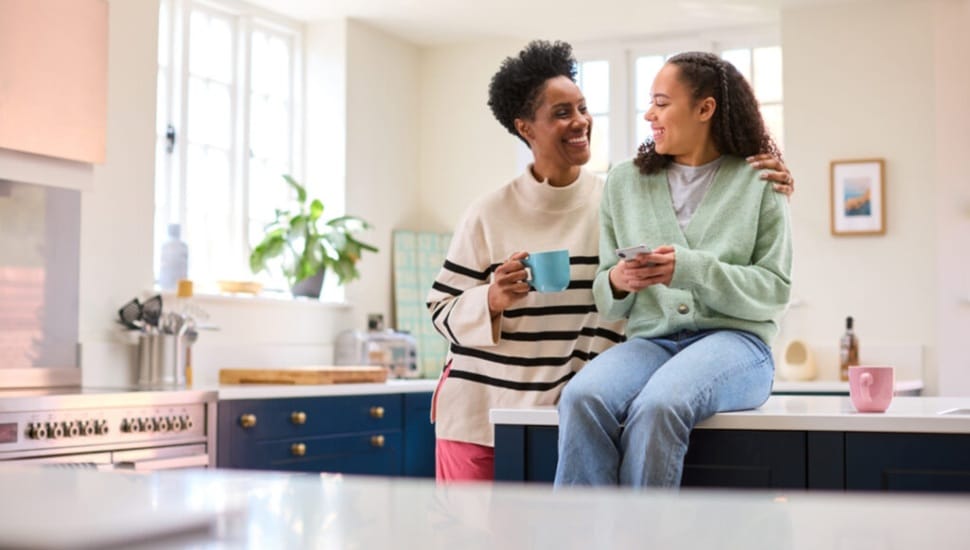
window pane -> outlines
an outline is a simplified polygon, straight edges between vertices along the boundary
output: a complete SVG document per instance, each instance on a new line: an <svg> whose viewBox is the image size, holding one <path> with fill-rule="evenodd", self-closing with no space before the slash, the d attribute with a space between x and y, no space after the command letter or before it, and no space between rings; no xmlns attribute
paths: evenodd
<svg viewBox="0 0 970 550"><path fill-rule="evenodd" d="M734 49L722 52L722 58L734 65L743 76L751 83L751 49Z"/></svg>
<svg viewBox="0 0 970 550"><path fill-rule="evenodd" d="M776 104L771 105L762 105L760 109L767 128L780 148L784 150L784 136L783 113L783 109L782 105Z"/></svg>
<svg viewBox="0 0 970 550"><path fill-rule="evenodd" d="M609 61L599 61L588 61L580 63L579 78L579 85L586 99L587 107L590 112L594 114L609 113Z"/></svg>
<svg viewBox="0 0 970 550"><path fill-rule="evenodd" d="M225 83L231 83L233 71L233 45L232 28L229 20L211 15L195 9L191 16L191 39L189 57L190 61L189 68L191 74L213 79Z"/></svg>
<svg viewBox="0 0 970 550"><path fill-rule="evenodd" d="M780 102L782 98L782 56L780 47L769 47L767 48L757 48L753 50L754 76L753 87L759 102Z"/></svg>
<svg viewBox="0 0 970 550"><path fill-rule="evenodd" d="M189 277L201 281L214 281L220 278L230 278L238 268L241 260L232 244L238 242L232 235L231 226L233 203L231 189L231 165L228 153L208 147L190 145L188 152L186 198L186 240L189 247Z"/></svg>
<svg viewBox="0 0 970 550"><path fill-rule="evenodd" d="M650 95L653 81L657 74L664 64L664 57L659 55L638 57L635 64L636 80L636 88L635 92L636 98L636 110L644 112L648 109L651 99Z"/></svg>
<svg viewBox="0 0 970 550"><path fill-rule="evenodd" d="M607 172L610 166L609 155L609 120L608 115L593 116L593 129L591 139L591 158L589 162L586 166L590 171L595 172L603 173Z"/></svg>
<svg viewBox="0 0 970 550"><path fill-rule="evenodd" d="M189 85L188 139L194 143L204 143L225 149L229 149L232 137L231 108L231 92L228 86L213 82L207 82L192 76Z"/></svg>
<svg viewBox="0 0 970 550"><path fill-rule="evenodd" d="M646 121L644 117L646 112L642 111L637 113L637 126L636 139L637 141L634 145L636 149L648 139L652 140L652 132L650 127L650 123Z"/></svg>
<svg viewBox="0 0 970 550"><path fill-rule="evenodd" d="M250 102L251 117L250 126L251 155L262 158L270 158L283 161L288 161L290 154L290 120L289 105L284 102L260 95L252 95Z"/></svg>

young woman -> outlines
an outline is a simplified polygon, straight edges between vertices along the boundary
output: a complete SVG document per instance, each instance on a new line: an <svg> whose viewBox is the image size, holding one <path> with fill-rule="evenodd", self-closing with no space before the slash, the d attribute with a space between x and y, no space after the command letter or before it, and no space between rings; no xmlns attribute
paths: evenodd
<svg viewBox="0 0 970 550"><path fill-rule="evenodd" d="M450 352L433 400L432 417L436 423L437 479L443 481L493 479L493 428L488 418L490 408L555 405L563 386L591 359L623 339L623 321L604 321L596 311L591 290L598 262L599 208L603 185L601 180L581 167L589 161L592 120L575 79L575 61L568 43L534 41L515 57L507 58L489 84L489 106L500 124L530 147L534 161L523 174L471 205L457 226L446 258L427 299L434 326L450 342ZM557 294L531 291L521 260L533 252L568 248L572 275L568 289ZM778 183L780 192L791 194L790 175L780 160L766 155L751 160L767 170L763 177Z"/></svg>
<svg viewBox="0 0 970 550"><path fill-rule="evenodd" d="M696 423L719 412L759 407L770 395L774 365L768 344L778 331L776 321L789 300L792 250L787 201L760 180L744 158L760 153L779 154L766 130L750 85L732 65L713 54L692 52L671 57L653 82L652 103L644 118L652 124L653 140L642 146L635 160L616 166L609 174L601 205L600 264L593 290L599 311L608 320L627 320L627 340L593 359L566 387L559 404L560 434L556 485L679 486L690 432ZM615 249L646 243L651 252L618 262Z"/></svg>

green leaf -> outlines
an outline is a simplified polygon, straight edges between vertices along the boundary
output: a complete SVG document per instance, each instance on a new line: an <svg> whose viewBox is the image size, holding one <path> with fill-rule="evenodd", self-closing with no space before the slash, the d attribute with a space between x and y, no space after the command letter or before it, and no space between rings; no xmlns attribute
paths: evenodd
<svg viewBox="0 0 970 550"><path fill-rule="evenodd" d="M297 194L297 200L301 205L305 203L307 198L307 193L305 188L289 175L283 175L283 177L290 186L296 190Z"/></svg>

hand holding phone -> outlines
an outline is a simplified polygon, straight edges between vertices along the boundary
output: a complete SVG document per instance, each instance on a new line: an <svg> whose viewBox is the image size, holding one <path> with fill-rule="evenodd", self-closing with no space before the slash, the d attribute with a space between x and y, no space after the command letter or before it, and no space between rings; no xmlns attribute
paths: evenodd
<svg viewBox="0 0 970 550"><path fill-rule="evenodd" d="M639 245L616 249L616 254L620 259L628 261L634 260L640 254L648 254L652 252L652 248L645 244L641 244Z"/></svg>

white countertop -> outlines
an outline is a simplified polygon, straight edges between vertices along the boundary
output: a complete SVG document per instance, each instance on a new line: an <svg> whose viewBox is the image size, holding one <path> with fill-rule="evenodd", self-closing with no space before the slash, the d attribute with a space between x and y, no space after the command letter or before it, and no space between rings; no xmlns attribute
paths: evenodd
<svg viewBox="0 0 970 550"><path fill-rule="evenodd" d="M771 392L839 394L849 395L849 385L848 381L828 380L796 381L787 381L775 380ZM916 394L924 388L923 380L917 379L895 380L895 390L899 395L910 394Z"/></svg>
<svg viewBox="0 0 970 550"><path fill-rule="evenodd" d="M970 433L970 397L895 397L886 413L857 413L846 396L771 396L765 404L754 410L720 413L696 425L698 429L780 430L931 433ZM490 420L493 424L558 426L558 414L554 406L525 409L491 409ZM952 409L964 409L963 414L939 414Z"/></svg>
<svg viewBox="0 0 970 550"><path fill-rule="evenodd" d="M223 384L208 386L193 386L193 389L205 389L218 392L218 400L229 400L304 397L313 397L334 396L433 392L437 383L437 379L390 379L383 383L339 384L311 385L296 385L276 384L272 385L250 384Z"/></svg>
<svg viewBox="0 0 970 550"><path fill-rule="evenodd" d="M460 549L559 550L601 548L662 548L666 550L707 550L714 548L814 550L855 548L905 550L920 548L946 550L966 548L970 535L970 499L963 497L821 492L658 490L636 492L628 489L574 489L554 491L551 487L535 485L469 484L438 487L429 481L325 475L208 470L166 471L141 475L94 471L0 466L0 485L5 491L0 505L0 547L63 547L82 544L73 534L87 533L86 544L124 540L124 548L259 548ZM146 542L144 528L165 537ZM199 525L211 527L199 533Z"/></svg>

